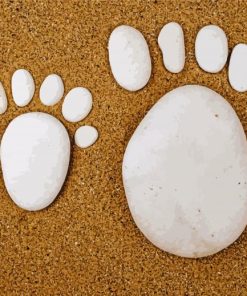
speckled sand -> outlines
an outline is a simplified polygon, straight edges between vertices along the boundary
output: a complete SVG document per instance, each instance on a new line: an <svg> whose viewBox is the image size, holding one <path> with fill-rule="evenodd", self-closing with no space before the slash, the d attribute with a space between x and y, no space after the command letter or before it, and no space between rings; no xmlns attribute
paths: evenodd
<svg viewBox="0 0 247 296"><path fill-rule="evenodd" d="M63 78L66 93L75 86L81 85L91 90L94 100L94 109L82 123L95 126L100 131L100 138L91 148L83 150L74 146L72 150L72 159L67 181L60 195L52 205L43 211L35 213L25 212L14 205L0 180L0 295L83 295L152 296L217 295L236 296L245 294L247 287L247 231L243 233L238 241L229 248L211 257L195 260L180 258L161 251L148 242L134 224L125 198L121 175L122 159L126 145L141 119L156 101L165 93L178 86L190 83L206 85L221 94L233 105L244 127L247 132L246 93L241 94L232 89L227 80L227 73L225 69L218 74L205 73L198 66L194 56L194 43L196 35L201 27L210 23L219 25L227 34L230 49L239 42L247 42L246 12L247 5L245 1L196 1L162 1L158 0L148 1L78 1L45 1L40 2L30 1L4 1L0 3L1 54L0 65L0 80L6 88L9 101L8 111L1 117L0 126L1 132L14 117L26 111L39 111L50 112L61 120L68 129L71 139L81 123L71 124L66 122L61 115L62 100L52 108L41 105L38 95L39 87L46 76L55 72ZM107 47L109 35L115 27L125 22L141 31L148 43L153 65L153 71L149 83L143 90L133 93L119 87L112 76L108 61ZM178 74L171 74L163 68L162 57L157 42L158 35L164 24L171 21L177 21L183 26L187 57L184 70ZM10 79L14 71L20 68L28 69L33 75L36 85L35 97L27 107L17 108L10 96Z"/></svg>

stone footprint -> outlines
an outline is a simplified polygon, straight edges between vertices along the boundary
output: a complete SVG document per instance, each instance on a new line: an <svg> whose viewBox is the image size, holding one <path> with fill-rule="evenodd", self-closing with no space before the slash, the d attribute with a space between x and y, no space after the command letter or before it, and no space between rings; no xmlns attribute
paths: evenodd
<svg viewBox="0 0 247 296"><path fill-rule="evenodd" d="M63 124L55 117L43 112L27 112L13 119L4 132L1 142L1 162L4 182L7 190L13 201L20 207L26 210L35 211L43 209L51 204L59 193L65 181L70 161L70 155L71 145L69 136L67 131ZM92 108L92 95L88 90L82 87L76 87L68 92L62 104L62 113L65 119L72 123L78 122L84 119L90 112ZM12 75L12 93L14 101L18 107L22 107L27 105L33 98L35 87L32 75L27 70L19 69ZM51 107L58 103L62 98L64 93L64 86L61 77L55 74L50 74L43 82L40 89L40 99L43 104ZM75 143L82 148L86 148L90 146L97 140L98 133L95 127L89 126L82 126L75 132ZM0 92L0 110L2 114L7 110L7 98L3 87L1 83Z"/></svg>
<svg viewBox="0 0 247 296"><path fill-rule="evenodd" d="M149 241L161 249L179 256L195 258L215 254L233 243L245 229L247 221L247 141L241 122L231 105L219 94L205 86L195 85L185 85L177 88L164 95L149 111L136 129L127 146L124 156L122 168L123 182L127 199L132 216L137 226ZM120 86L131 91L141 90L148 82L151 74L151 60L147 43L141 33L132 27L123 25L114 29L109 39L109 59L113 75ZM197 35L195 42L195 56L199 65L204 71L217 75L226 65L228 54L228 43L226 35L222 29L213 24L202 28ZM172 22L163 27L158 37L158 44L162 52L164 65L167 70L175 74L183 71L186 58L183 30L179 24ZM247 91L247 44L237 44L232 52L228 70L229 82L234 89L240 92Z"/></svg>

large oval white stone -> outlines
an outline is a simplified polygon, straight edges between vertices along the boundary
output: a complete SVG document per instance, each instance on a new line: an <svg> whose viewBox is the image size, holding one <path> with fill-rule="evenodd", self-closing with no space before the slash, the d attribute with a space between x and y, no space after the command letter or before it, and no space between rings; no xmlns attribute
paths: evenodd
<svg viewBox="0 0 247 296"><path fill-rule="evenodd" d="M207 25L202 28L198 33L196 38L195 47L195 53L197 61L200 67L205 71L212 73L216 73L222 70L227 60L228 52L228 43L226 35L224 31L219 27L215 25Z"/></svg>
<svg viewBox="0 0 247 296"><path fill-rule="evenodd" d="M70 142L68 134L62 123L52 116L45 113L37 112L23 114L17 117L9 124L3 136L1 143L1 161L4 181L8 192L14 202L21 208L32 211L40 210L48 206L56 197L61 189L67 173L70 157Z"/></svg>
<svg viewBox="0 0 247 296"><path fill-rule="evenodd" d="M247 146L246 137L241 124L236 114L228 102L221 96L208 88L194 85L190 85L178 88L168 93L157 102L144 118L134 133L128 145L124 156L123 167L123 180L129 206L134 219L138 227L150 241L161 249L180 256L189 257L200 257L213 254L227 247L237 239L244 229L247 223Z"/></svg>
<svg viewBox="0 0 247 296"><path fill-rule="evenodd" d="M108 46L109 54L109 59L112 72L114 77L120 86L128 90L132 91L136 91L144 87L147 83L151 75L151 60L148 46L146 41L141 33L133 27L125 25L121 25L113 30L110 37Z"/></svg>

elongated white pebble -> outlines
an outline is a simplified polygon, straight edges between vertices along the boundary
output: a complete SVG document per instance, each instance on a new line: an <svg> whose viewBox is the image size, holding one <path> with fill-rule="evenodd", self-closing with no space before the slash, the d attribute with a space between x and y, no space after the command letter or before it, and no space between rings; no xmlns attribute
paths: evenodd
<svg viewBox="0 0 247 296"><path fill-rule="evenodd" d="M20 69L15 71L12 77L12 92L13 98L16 104L20 107L26 106L31 100L33 97L35 89L35 86L34 81L32 76L27 70L23 69Z"/></svg>
<svg viewBox="0 0 247 296"><path fill-rule="evenodd" d="M1 82L0 83L0 114L6 113L5 112L7 109L7 98L6 93L3 86Z"/></svg>
<svg viewBox="0 0 247 296"><path fill-rule="evenodd" d="M130 26L126 25L121 25L113 30L110 36L108 47L109 53L109 59L112 72L114 77L120 86L130 91L136 91L144 87L147 83L151 75L151 60L148 46L146 41L142 34L136 29Z"/></svg>
<svg viewBox="0 0 247 296"><path fill-rule="evenodd" d="M207 25L200 30L197 35L195 45L195 55L198 63L201 68L205 71L211 73L216 73L222 70L227 60L228 52L228 43L226 35L224 31L219 27L215 25Z"/></svg>
<svg viewBox="0 0 247 296"><path fill-rule="evenodd" d="M235 91L243 92L247 91L247 45L245 44L237 44L233 49L230 59L229 67L228 72L229 81L233 89L237 90Z"/></svg>
<svg viewBox="0 0 247 296"><path fill-rule="evenodd" d="M78 147L83 148L87 148L95 143L98 138L98 132L96 128L91 126L82 126L76 130L75 137L75 142Z"/></svg>
<svg viewBox="0 0 247 296"><path fill-rule="evenodd" d="M1 160L4 182L8 192L13 201L21 208L32 211L40 210L51 204L60 191L65 180L70 159L70 140L67 131L61 122L54 117L48 114L40 112L34 112L21 115L15 118L8 126L4 133L1 143Z"/></svg>
<svg viewBox="0 0 247 296"><path fill-rule="evenodd" d="M160 32L158 39L158 43L163 55L163 63L167 70L173 73L178 73L182 71L184 67L185 61L185 55L184 36L182 28L178 23L174 22L170 22L164 26Z"/></svg>
<svg viewBox="0 0 247 296"><path fill-rule="evenodd" d="M62 107L62 113L65 119L69 121L70 122L77 122L83 119L88 115L92 108L92 96L89 90L85 88L81 87L76 87L69 91L64 100Z"/></svg>
<svg viewBox="0 0 247 296"><path fill-rule="evenodd" d="M43 104L48 106L52 106L59 102L59 101L62 97L64 92L64 85L62 80L60 76L56 74L50 74L50 75L46 77L42 84L40 88L40 99Z"/></svg>
<svg viewBox="0 0 247 296"><path fill-rule="evenodd" d="M123 162L123 182L130 210L137 225L142 232L153 244L166 251L183 257L201 257L213 254L227 247L237 239L246 227L247 221L247 141L241 122L232 107L221 95L206 87L195 85L187 85L175 89L169 92L156 103L146 115L132 136L126 149Z"/></svg>

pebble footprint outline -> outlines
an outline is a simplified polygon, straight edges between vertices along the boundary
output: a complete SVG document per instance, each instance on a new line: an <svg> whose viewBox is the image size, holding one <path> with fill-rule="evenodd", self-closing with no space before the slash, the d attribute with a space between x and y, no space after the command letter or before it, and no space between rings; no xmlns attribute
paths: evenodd
<svg viewBox="0 0 247 296"><path fill-rule="evenodd" d="M218 252L232 244L241 234L246 225L247 163L247 147L246 136L240 121L234 110L224 98L214 91L204 86L196 85L178 86L157 101L144 117L131 137L125 151L122 166L123 183L130 211L137 226L147 239L160 249L179 256L194 258L208 256ZM127 25L121 25L113 30L110 36L108 45L110 66L113 75L118 84L129 91L137 91L143 89L150 79L150 55L147 43L141 32ZM226 35L220 27L212 25L202 27L196 36L195 47L195 57L200 68L209 73L218 73L225 67L228 56L228 43ZM158 43L163 55L163 63L166 69L173 73L178 73L183 70L185 62L185 51L183 31L179 23L171 22L163 27L158 38ZM198 188L197 182L188 182L188 187L193 189L187 192L188 198L184 199L183 180L172 174L170 180L168 176L174 170L174 166L179 165L183 166L185 159L185 171L182 175L186 181L186 176L194 175L191 163L197 163L197 159L192 156L190 162L186 163L187 156L192 152L186 150L191 140L203 156L202 167L209 165L216 180L211 193L211 186L204 187L203 196L204 203L200 203L197 194L193 194L194 188ZM230 59L228 74L229 83L235 91L243 92L247 90L247 45L240 43L234 47ZM224 198L221 209L222 216L220 221L210 228L206 222L211 216L211 212L204 209L212 208L220 202ZM230 181L224 176L224 165L228 166L229 159L235 164L234 169L230 173ZM209 145L216 142L221 151L225 150L224 159L219 158L213 149L209 149ZM176 216L171 200L182 209L181 216ZM177 133L178 122L182 122L184 135ZM202 185L207 183L208 175L202 175ZM207 231L201 231L200 227L201 223L205 223ZM202 145L208 137L211 141L206 146ZM210 125L215 137L213 142L211 132ZM220 129L224 122L225 133ZM235 205L227 209L227 203ZM182 223L185 217L189 218L186 223ZM174 192L168 190L175 186ZM200 138L200 126L203 131ZM225 181L224 186L218 180ZM232 149L224 149L226 145ZM179 141L180 137L187 140ZM222 235L227 229L227 235ZM148 59L145 67L145 58ZM192 197L194 202L189 203ZM218 217L213 217L214 222ZM239 226L236 230L235 224ZM211 159L215 160L212 164Z"/></svg>
<svg viewBox="0 0 247 296"><path fill-rule="evenodd" d="M120 25L113 30L109 38L108 47L109 61L112 73L117 83L123 88L129 91L137 91L143 89L150 80L152 69L151 59L148 45L145 38L140 31L129 25ZM220 72L226 66L229 54L227 37L223 29L216 25L206 25L201 28L196 35L195 44L195 57L198 65L203 71L214 74ZM157 41L163 57L163 64L167 71L176 74L183 71L186 60L186 54L184 36L182 27L179 23L173 22L169 22L162 27L158 36ZM229 60L228 73L228 81L233 89L239 92L243 92L247 91L247 44L239 43L233 47Z"/></svg>
<svg viewBox="0 0 247 296"><path fill-rule="evenodd" d="M70 161L71 142L64 124L55 117L45 112L24 112L24 113L12 119L2 135L1 144L1 156L3 177L5 186L12 200L20 207L26 210L35 211L44 209L54 201L59 193L65 182ZM20 160L20 153L21 149L16 148L10 152L8 144L12 141L13 135L17 140L20 132L24 138L27 132L34 137L34 133L28 125L26 130L18 130L25 120L29 123L33 124L37 124L37 128L41 130L47 127L43 123L52 128L58 128L58 134L61 132L65 138L65 142L59 142L67 152L57 165L64 162L64 169L60 168L63 172L56 179L57 187L55 192L49 193L49 188L44 195L48 194L48 196L37 199L33 193L39 196L37 190L33 187L28 188L25 185L34 172L30 172L31 166L31 162L24 167L23 159ZM88 89L81 87L74 87L65 96L62 104L62 108L61 112L66 121L73 123L79 122L85 119L91 112L93 105L92 95ZM18 69L12 74L11 83L12 96L15 104L20 108L26 106L30 103L34 96L35 86L33 78L30 72L24 69ZM43 81L39 90L39 99L43 105L51 107L57 104L64 96L64 86L62 78L56 74L49 74ZM82 125L76 131L74 135L74 142L80 148L87 148L94 144L98 138L98 132L95 127L87 125ZM0 81L0 114L4 114L7 110L8 105L8 101L5 90L2 83ZM15 166L16 171L25 169L26 170L23 174L18 176L24 185L18 183L18 179L13 180L13 167ZM12 152L12 158L18 156L18 160L14 163L7 159ZM21 146L24 150L25 143L19 140L18 145L12 146ZM34 177L35 183L39 179L36 173ZM45 190L45 184L38 184L39 185ZM35 158L37 155L29 156ZM49 135L49 128L46 130ZM29 198L24 197L25 193ZM47 146L51 146L48 141ZM21 164L18 166L19 160ZM50 139L51 142L55 139ZM46 158L49 159L49 154ZM30 160L26 159L27 163ZM42 162L39 166L42 167Z"/></svg>

